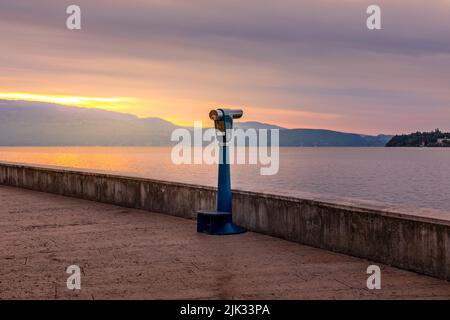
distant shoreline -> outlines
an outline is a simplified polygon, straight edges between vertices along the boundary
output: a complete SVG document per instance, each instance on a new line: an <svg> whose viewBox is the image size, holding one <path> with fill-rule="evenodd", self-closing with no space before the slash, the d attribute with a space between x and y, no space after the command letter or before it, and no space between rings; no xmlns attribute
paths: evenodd
<svg viewBox="0 0 450 320"><path fill-rule="evenodd" d="M397 135L392 138L386 145L386 147L415 147L438 148L443 148L450 147L450 132L443 132L438 129L430 132L417 132L405 135Z"/></svg>

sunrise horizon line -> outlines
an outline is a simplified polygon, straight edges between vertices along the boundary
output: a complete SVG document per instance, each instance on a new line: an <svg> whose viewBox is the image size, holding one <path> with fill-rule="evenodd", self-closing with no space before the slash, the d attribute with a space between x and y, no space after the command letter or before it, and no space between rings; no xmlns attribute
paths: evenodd
<svg viewBox="0 0 450 320"><path fill-rule="evenodd" d="M141 115L125 110L114 110L114 106L108 106L94 105L91 103L112 103L115 101L137 101L140 99L128 97L111 97L107 98L103 97L73 96L51 94L47 95L20 92L18 97L14 98L10 93L6 94L0 91L0 101L22 102L37 103L52 105L59 107L68 107L92 110L98 110L120 114L134 116L139 119L145 119L154 118L163 120L168 122L175 126L182 127L195 127L195 121L202 121L206 129L214 126L201 119L190 121L181 122L170 119L170 117L166 117L147 115ZM276 122L269 122L265 120L253 119L243 121L243 123L253 122L264 125L280 127L278 129L289 130L320 130L354 134L371 136L384 135L394 135L396 134L380 132L376 133L369 132L369 133L358 132L351 129L336 129L324 127L310 126L283 125ZM48 97L48 99L27 99L32 97ZM77 100L80 104L76 104Z"/></svg>

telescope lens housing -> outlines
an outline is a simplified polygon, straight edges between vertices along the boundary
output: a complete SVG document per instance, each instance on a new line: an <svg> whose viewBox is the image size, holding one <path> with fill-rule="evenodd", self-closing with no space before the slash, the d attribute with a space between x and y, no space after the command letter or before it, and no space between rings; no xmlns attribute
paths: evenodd
<svg viewBox="0 0 450 320"><path fill-rule="evenodd" d="M210 119L214 121L218 121L222 120L224 114L223 114L222 110L218 109L216 110L211 110L209 114Z"/></svg>
<svg viewBox="0 0 450 320"><path fill-rule="evenodd" d="M238 119L242 117L243 115L243 111L239 109L217 109L215 110L211 110L209 114L210 119L214 121L219 121L223 120L224 116L228 116L233 119Z"/></svg>

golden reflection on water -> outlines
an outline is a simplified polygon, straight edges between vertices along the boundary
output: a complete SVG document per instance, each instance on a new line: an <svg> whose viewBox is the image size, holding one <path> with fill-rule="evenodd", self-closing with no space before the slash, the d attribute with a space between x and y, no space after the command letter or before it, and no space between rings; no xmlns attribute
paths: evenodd
<svg viewBox="0 0 450 320"><path fill-rule="evenodd" d="M190 164L176 165L171 161L171 147L164 147L5 147L0 147L0 161L38 165L44 165L79 169L141 177L206 185L215 185L216 173L216 169L214 165L195 165L195 170Z"/></svg>
<svg viewBox="0 0 450 320"><path fill-rule="evenodd" d="M150 148L142 147L47 147L20 147L0 148L0 149L0 160L10 162L33 164L41 164L53 166L77 168L84 169L120 172L130 172L133 168L136 162L151 156L154 162L170 160L170 153L167 152L167 147L154 147Z"/></svg>

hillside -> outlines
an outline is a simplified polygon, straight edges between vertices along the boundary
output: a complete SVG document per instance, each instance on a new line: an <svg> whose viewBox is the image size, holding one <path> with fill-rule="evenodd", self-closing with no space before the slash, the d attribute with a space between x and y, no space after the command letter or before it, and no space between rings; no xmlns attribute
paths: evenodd
<svg viewBox="0 0 450 320"><path fill-rule="evenodd" d="M178 126L159 118L139 118L133 115L97 109L90 109L35 102L0 100L0 146L162 146L171 144L170 137L172 132ZM372 136L318 129L287 129L274 125L251 121L240 121L235 123L237 128L247 129L251 128L260 129L280 129L280 146L304 146L312 147L319 146L344 146L363 147L384 146L391 136Z"/></svg>
<svg viewBox="0 0 450 320"><path fill-rule="evenodd" d="M285 129L280 131L280 145L285 146L321 147L330 147L334 146L339 147L380 147L385 146L386 142L392 137L384 135L372 136L350 133L346 133L328 130L318 129L291 129L289 130Z"/></svg>
<svg viewBox="0 0 450 320"><path fill-rule="evenodd" d="M14 101L0 101L0 145L5 146L88 146L96 145L109 146L132 146L147 145L151 146L166 145L175 126L171 123L158 118L145 118L141 119L133 115L108 111L56 105L45 103Z"/></svg>
<svg viewBox="0 0 450 320"><path fill-rule="evenodd" d="M396 135L387 143L386 147L450 147L450 133L441 132L438 128L434 131L428 132L418 132L405 135Z"/></svg>

